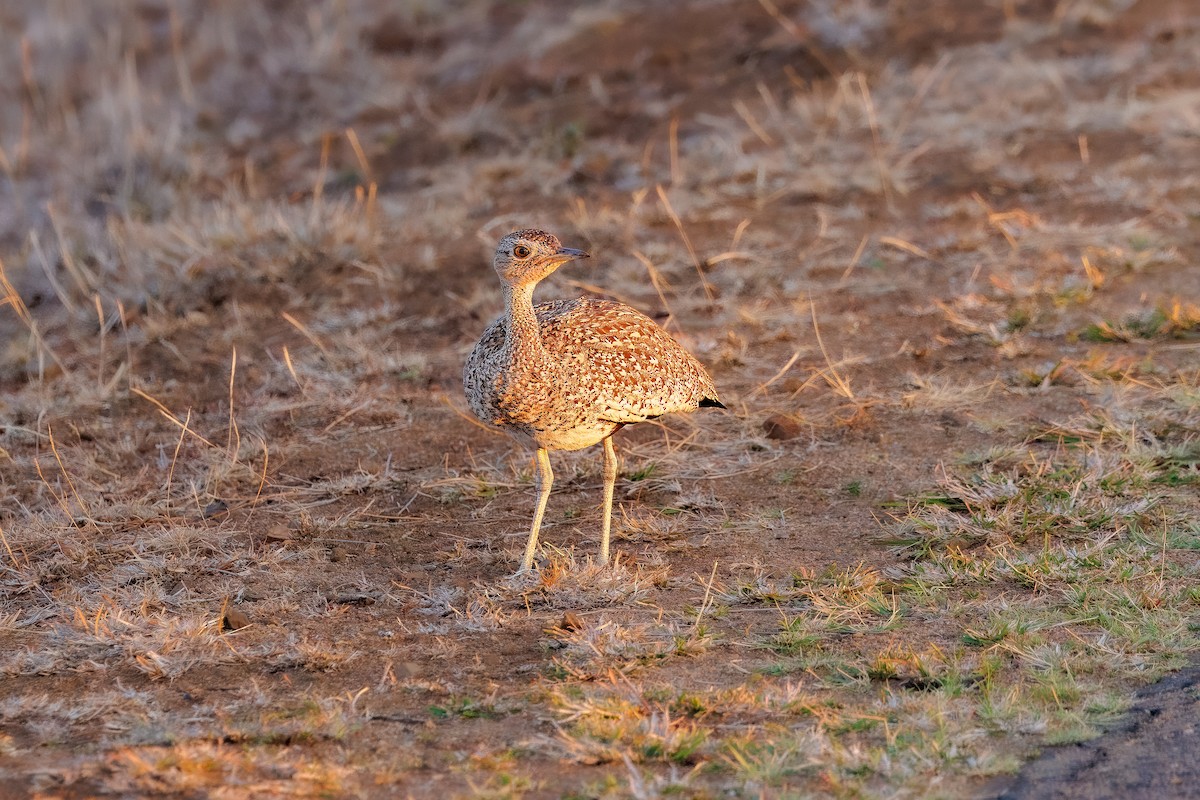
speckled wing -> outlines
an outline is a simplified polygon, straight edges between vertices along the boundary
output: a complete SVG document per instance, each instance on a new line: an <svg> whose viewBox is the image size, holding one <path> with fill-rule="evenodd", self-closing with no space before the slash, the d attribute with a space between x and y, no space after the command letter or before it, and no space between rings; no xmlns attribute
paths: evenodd
<svg viewBox="0 0 1200 800"><path fill-rule="evenodd" d="M669 334L647 316L624 304L599 299L581 298L577 300L541 304L536 308L545 347L562 366L562 380L575 384L592 401L594 412L599 419L620 424L630 424L669 413L694 410L705 399L716 401L717 394L711 378L700 364Z"/></svg>
<svg viewBox="0 0 1200 800"><path fill-rule="evenodd" d="M500 318L494 321L487 327L470 353L464 365L463 380L466 398L472 411L480 420L491 423L496 421L498 417L496 408L497 388L497 379L501 374L504 366L501 360L505 336L504 318Z"/></svg>

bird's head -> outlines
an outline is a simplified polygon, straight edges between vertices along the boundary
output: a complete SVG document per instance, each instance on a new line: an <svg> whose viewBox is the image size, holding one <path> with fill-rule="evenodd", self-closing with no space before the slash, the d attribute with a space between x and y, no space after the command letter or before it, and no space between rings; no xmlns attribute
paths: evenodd
<svg viewBox="0 0 1200 800"><path fill-rule="evenodd" d="M555 235L533 228L512 232L501 239L495 254L493 265L500 278L506 285L515 286L533 285L550 275L562 264L571 260L590 257L588 253L581 250L563 247Z"/></svg>

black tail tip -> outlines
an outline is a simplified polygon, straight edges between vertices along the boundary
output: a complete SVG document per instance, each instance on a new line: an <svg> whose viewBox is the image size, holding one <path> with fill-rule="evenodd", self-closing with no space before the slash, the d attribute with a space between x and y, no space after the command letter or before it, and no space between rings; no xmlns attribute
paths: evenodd
<svg viewBox="0 0 1200 800"><path fill-rule="evenodd" d="M716 399L707 397L700 400L699 405L700 408L708 407L725 409L726 406Z"/></svg>

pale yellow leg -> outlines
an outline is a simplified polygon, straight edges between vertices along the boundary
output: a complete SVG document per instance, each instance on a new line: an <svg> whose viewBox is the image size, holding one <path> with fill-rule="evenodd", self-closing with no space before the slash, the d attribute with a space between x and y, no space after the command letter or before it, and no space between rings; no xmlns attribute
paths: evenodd
<svg viewBox="0 0 1200 800"><path fill-rule="evenodd" d="M548 451L544 448L537 448L536 458L538 470L538 483L539 495L530 534L525 551L520 572L528 571L532 566L541 525L553 482L553 475L549 458Z"/></svg>
<svg viewBox="0 0 1200 800"><path fill-rule="evenodd" d="M603 439L604 457L604 490L602 532L600 552L600 564L608 564L609 557L612 507L615 483L619 465L618 458L611 437Z"/></svg>

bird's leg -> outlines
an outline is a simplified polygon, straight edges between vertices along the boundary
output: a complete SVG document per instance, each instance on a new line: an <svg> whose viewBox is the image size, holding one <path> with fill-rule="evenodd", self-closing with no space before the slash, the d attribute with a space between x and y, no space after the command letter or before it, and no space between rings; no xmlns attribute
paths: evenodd
<svg viewBox="0 0 1200 800"><path fill-rule="evenodd" d="M600 550L600 564L607 564L609 559L609 552L612 509L615 481L617 476L619 463L612 440L611 436L603 439L604 457L604 492L602 526L602 536Z"/></svg>
<svg viewBox="0 0 1200 800"><path fill-rule="evenodd" d="M531 569L537 544L540 528L551 490L553 477L548 451L544 448L537 448L536 458L538 469L538 484L539 494L533 522L524 555L520 572L524 572Z"/></svg>

